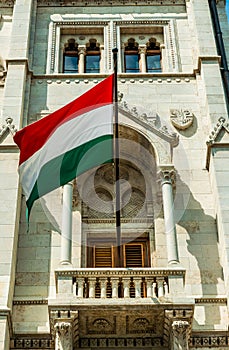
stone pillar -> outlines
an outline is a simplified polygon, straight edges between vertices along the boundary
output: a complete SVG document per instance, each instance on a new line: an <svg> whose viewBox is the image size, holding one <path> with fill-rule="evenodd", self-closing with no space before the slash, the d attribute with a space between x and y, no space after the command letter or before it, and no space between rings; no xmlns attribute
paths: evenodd
<svg viewBox="0 0 229 350"><path fill-rule="evenodd" d="M189 349L188 344L188 336L189 326L189 322L184 320L176 320L174 321L173 321L171 326L172 330L171 339L171 350L187 350Z"/></svg>
<svg viewBox="0 0 229 350"><path fill-rule="evenodd" d="M171 264L175 263L179 263L178 250L176 232L175 224L174 220L173 203L173 196L172 179L174 175L174 170L173 166L165 166L160 168L160 172L159 173L161 180L162 193L163 201L164 221L166 238L168 263Z"/></svg>
<svg viewBox="0 0 229 350"><path fill-rule="evenodd" d="M85 72L85 61L86 47L84 46L79 46L78 49L79 62L78 63L78 70L79 74L81 74Z"/></svg>
<svg viewBox="0 0 229 350"><path fill-rule="evenodd" d="M64 185L63 192L63 199L62 220L62 224L61 243L61 264L71 264L71 260L72 238L72 199L73 187L72 183L66 183L68 184Z"/></svg>
<svg viewBox="0 0 229 350"><path fill-rule="evenodd" d="M146 68L146 45L143 45L139 47L139 52L138 50L140 57L140 69L141 73L146 73L147 69Z"/></svg>

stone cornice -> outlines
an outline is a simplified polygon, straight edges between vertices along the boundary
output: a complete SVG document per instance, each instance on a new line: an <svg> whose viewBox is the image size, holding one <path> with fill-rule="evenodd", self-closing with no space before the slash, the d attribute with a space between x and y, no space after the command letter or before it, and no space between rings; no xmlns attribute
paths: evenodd
<svg viewBox="0 0 229 350"><path fill-rule="evenodd" d="M115 0L80 0L76 1L72 0L37 0L38 6L61 6L59 7L68 6L81 7L102 6L106 7L115 6L141 6L139 5L148 6L185 6L186 1L184 0L146 0L119 0L121 1Z"/></svg>
<svg viewBox="0 0 229 350"><path fill-rule="evenodd" d="M130 270L123 268L104 269L100 269L92 268L94 269L86 268L82 268L78 269L59 269L55 270L55 274L57 279L59 276L80 277L85 277L89 275L92 276L126 276L124 275L133 276L138 276L136 275L145 276L164 276L162 277L169 276L184 276L185 274L185 269L179 268L175 268L171 269L167 268L162 269L150 268L134 268Z"/></svg>

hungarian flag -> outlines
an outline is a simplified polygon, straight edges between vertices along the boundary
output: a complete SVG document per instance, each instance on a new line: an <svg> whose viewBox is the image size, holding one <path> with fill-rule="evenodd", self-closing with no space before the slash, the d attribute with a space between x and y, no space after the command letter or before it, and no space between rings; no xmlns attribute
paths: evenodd
<svg viewBox="0 0 229 350"><path fill-rule="evenodd" d="M76 177L88 170L107 162L111 162L113 158L113 96L114 76L113 74L79 97L65 106L44 118L34 123L27 126L16 133L14 137L15 143L19 146L20 150L19 173L22 186L26 199L26 203L29 214L35 200L72 180Z"/></svg>

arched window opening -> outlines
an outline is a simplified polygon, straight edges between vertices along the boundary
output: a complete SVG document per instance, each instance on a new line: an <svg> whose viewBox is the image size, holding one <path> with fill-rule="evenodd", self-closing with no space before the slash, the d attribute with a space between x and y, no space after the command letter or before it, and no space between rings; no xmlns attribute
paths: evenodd
<svg viewBox="0 0 229 350"><path fill-rule="evenodd" d="M96 39L90 39L88 44L86 46L85 65L85 73L99 73L100 71L100 60L101 56L100 51L100 46Z"/></svg>
<svg viewBox="0 0 229 350"><path fill-rule="evenodd" d="M75 39L69 39L67 44L65 44L63 59L63 72L66 73L72 74L73 73L78 73L78 60L79 62L78 55L78 45L75 41Z"/></svg>
<svg viewBox="0 0 229 350"><path fill-rule="evenodd" d="M138 73L139 71L139 61L138 44L135 40L134 38L130 38L125 46L124 56L125 70L126 73Z"/></svg>
<svg viewBox="0 0 229 350"><path fill-rule="evenodd" d="M150 38L149 41L146 46L147 47L146 54L146 66L147 72L152 73L162 72L161 71L161 56L160 45L156 40L155 38Z"/></svg>

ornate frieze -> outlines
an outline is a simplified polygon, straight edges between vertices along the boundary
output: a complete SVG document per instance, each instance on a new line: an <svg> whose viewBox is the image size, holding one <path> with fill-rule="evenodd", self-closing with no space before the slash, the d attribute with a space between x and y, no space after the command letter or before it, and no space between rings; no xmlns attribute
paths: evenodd
<svg viewBox="0 0 229 350"><path fill-rule="evenodd" d="M54 340L50 340L52 339L42 337L42 336L34 338L32 336L30 337L17 336L11 340L11 349L26 349L24 348L33 349L54 349Z"/></svg>
<svg viewBox="0 0 229 350"><path fill-rule="evenodd" d="M0 8L3 7L13 7L15 3L15 0L1 0L0 3Z"/></svg>
<svg viewBox="0 0 229 350"><path fill-rule="evenodd" d="M214 348L219 348L221 349L225 347L225 350L228 349L229 343L229 335L225 332L211 332L211 335L207 334L192 334L189 340L189 348Z"/></svg>
<svg viewBox="0 0 229 350"><path fill-rule="evenodd" d="M113 347L111 348L118 347L122 347L126 348L126 349L139 347L142 348L146 347L147 349L153 347L157 348L157 349L163 345L163 339L160 337L147 337L139 338L135 337L127 338L128 337L122 338L85 338L85 337L80 339L80 347L84 348L95 348L102 347L106 348Z"/></svg>

